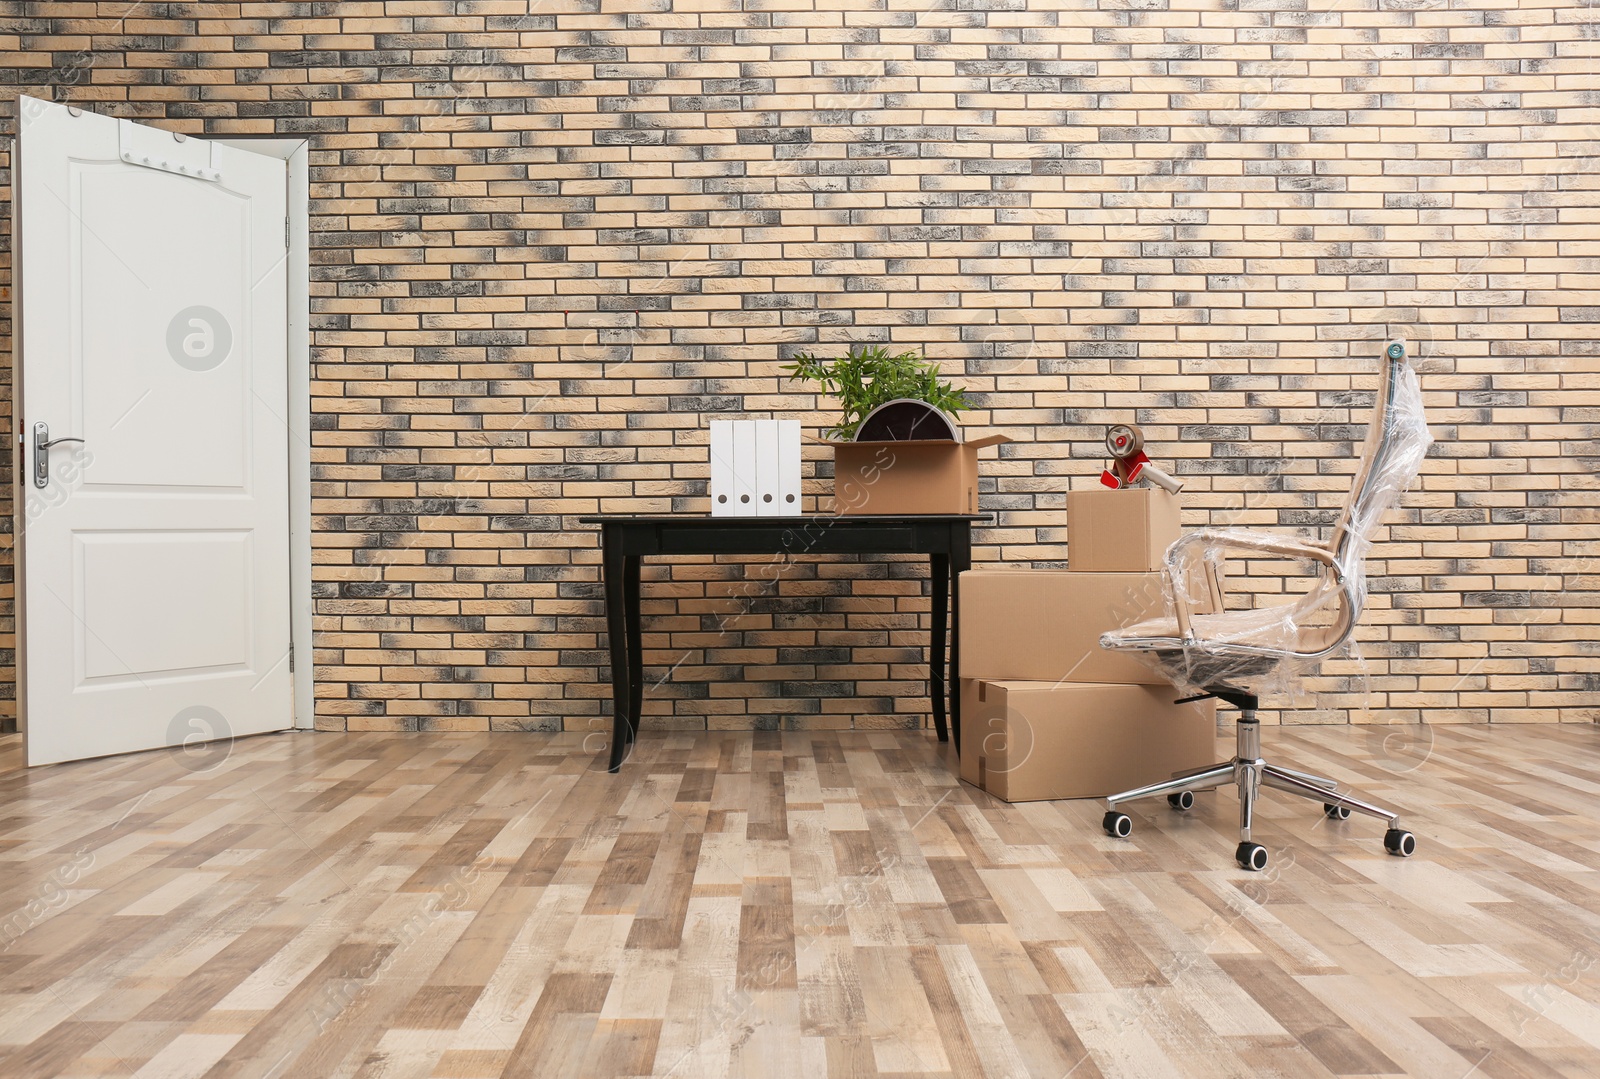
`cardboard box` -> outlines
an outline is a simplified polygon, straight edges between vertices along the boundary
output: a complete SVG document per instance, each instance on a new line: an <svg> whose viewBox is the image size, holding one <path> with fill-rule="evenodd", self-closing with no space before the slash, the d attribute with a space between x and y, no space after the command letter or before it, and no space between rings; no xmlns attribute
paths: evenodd
<svg viewBox="0 0 1600 1079"><path fill-rule="evenodd" d="M978 512L978 450L1011 440L997 433L967 442L936 440L830 443L834 450L834 513L855 515L969 514Z"/></svg>
<svg viewBox="0 0 1600 1079"><path fill-rule="evenodd" d="M961 778L1008 802L1078 798L1100 798L1171 777L1175 772L1209 767L1228 755L1216 742L1214 700L1181 705L1171 703L1178 692L1170 687L1110 684L1070 684L962 679Z"/></svg>
<svg viewBox="0 0 1600 1079"><path fill-rule="evenodd" d="M1161 569L1165 551L1181 534L1180 506L1176 496L1157 488L1138 487L1118 490L1104 489L1069 491L1065 497L1069 569L1080 572L1141 572Z"/></svg>
<svg viewBox="0 0 1600 1079"><path fill-rule="evenodd" d="M973 678L1168 685L1167 680L1132 654L1104 650L1098 645L1101 634L1166 612L1160 573L1110 573L1017 569L964 571L960 576L959 639L962 673Z"/></svg>

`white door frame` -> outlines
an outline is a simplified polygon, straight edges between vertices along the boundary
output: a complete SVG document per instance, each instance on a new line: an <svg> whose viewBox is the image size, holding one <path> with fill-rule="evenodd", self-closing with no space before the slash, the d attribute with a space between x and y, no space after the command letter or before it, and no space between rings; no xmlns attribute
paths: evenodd
<svg viewBox="0 0 1600 1079"><path fill-rule="evenodd" d="M315 728L314 672L312 643L311 506L309 291L309 140L277 137L257 138L217 137L213 141L286 161L289 224L286 291L287 391L283 414L288 428L288 483L289 569L293 729ZM14 572L17 583L17 676L19 709L25 707L26 694L21 691L25 624L21 596L26 545L23 541L27 455L22 452L20 428L14 446L15 474L13 478L16 550ZM13 381L17 398L13 404L14 419L26 413L22 393L22 334L14 324ZM14 322L20 320L19 296L13 295ZM14 232L18 206L12 206Z"/></svg>
<svg viewBox="0 0 1600 1079"><path fill-rule="evenodd" d="M289 233L286 291L287 303L287 386L286 417L288 429L291 662L295 729L315 729L315 707L312 632L314 601L312 596L310 370L309 317L309 139L278 137L229 137L197 136L250 152L279 158L287 162Z"/></svg>

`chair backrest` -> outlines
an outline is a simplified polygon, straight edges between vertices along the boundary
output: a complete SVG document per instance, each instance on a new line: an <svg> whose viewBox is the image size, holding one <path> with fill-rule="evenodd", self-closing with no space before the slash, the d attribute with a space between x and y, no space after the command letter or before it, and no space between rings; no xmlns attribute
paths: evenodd
<svg viewBox="0 0 1600 1079"><path fill-rule="evenodd" d="M1384 517L1417 475L1432 442L1425 420L1419 378L1407 359L1404 342L1394 341L1385 348L1384 369L1351 495L1328 543L1339 569L1338 575L1324 569L1323 579L1297 604L1304 628L1295 653L1305 656L1325 656L1347 641L1360 616L1367 592L1364 561ZM1331 624L1314 624L1310 614L1337 605Z"/></svg>

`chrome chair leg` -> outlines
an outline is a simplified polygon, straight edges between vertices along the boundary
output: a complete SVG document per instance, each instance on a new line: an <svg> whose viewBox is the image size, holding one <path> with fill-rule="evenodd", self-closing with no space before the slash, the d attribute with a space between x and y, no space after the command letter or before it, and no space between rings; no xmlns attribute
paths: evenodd
<svg viewBox="0 0 1600 1079"><path fill-rule="evenodd" d="M1107 809L1115 809L1120 803L1165 794L1172 794L1190 791L1206 786L1214 786L1233 780L1235 769L1233 762L1222 762L1209 768L1128 791L1106 799Z"/></svg>
<svg viewBox="0 0 1600 1079"><path fill-rule="evenodd" d="M1267 866L1268 853L1265 847L1253 841L1252 834L1253 818L1255 803L1259 797L1264 765L1259 759L1236 761L1240 807L1240 842L1236 850L1236 859L1242 868L1259 871Z"/></svg>
<svg viewBox="0 0 1600 1079"><path fill-rule="evenodd" d="M1300 771L1277 765L1270 765L1272 769L1282 774L1290 776L1312 784L1332 790L1336 790L1339 786L1338 782L1330 778Z"/></svg>
<svg viewBox="0 0 1600 1079"><path fill-rule="evenodd" d="M1239 766L1238 786L1240 806L1240 838L1242 842L1252 841L1252 830L1254 806L1259 797L1260 785L1260 778L1257 766L1252 763L1244 763Z"/></svg>
<svg viewBox="0 0 1600 1079"><path fill-rule="evenodd" d="M1200 775L1200 774L1211 772L1220 767L1230 764L1232 762L1220 762L1219 764L1200 768L1188 769L1178 772L1173 773L1172 779L1183 779Z"/></svg>
<svg viewBox="0 0 1600 1079"><path fill-rule="evenodd" d="M1132 818L1116 809L1121 802L1167 794L1175 808L1189 809L1193 804L1192 790L1211 789L1222 783L1232 781L1235 775L1235 765L1231 762L1223 762L1204 770L1147 785L1106 799L1107 810L1102 821L1103 829L1114 838L1125 838L1132 833Z"/></svg>
<svg viewBox="0 0 1600 1079"><path fill-rule="evenodd" d="M1310 783L1288 770L1270 764L1265 766L1263 780L1270 787L1308 799L1351 809L1386 821L1391 829L1401 828L1399 816L1394 812L1357 798L1329 790L1317 784Z"/></svg>

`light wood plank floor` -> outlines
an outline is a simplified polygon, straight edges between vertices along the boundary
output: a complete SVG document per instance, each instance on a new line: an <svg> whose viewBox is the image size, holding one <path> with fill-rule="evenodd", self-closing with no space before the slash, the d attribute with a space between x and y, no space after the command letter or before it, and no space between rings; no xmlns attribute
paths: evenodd
<svg viewBox="0 0 1600 1079"><path fill-rule="evenodd" d="M1383 855L1379 821L1324 822L1316 805L1269 796L1258 833L1276 859L1266 875L1232 866L1236 802L1230 793L1204 795L1191 815L1145 804L1129 842L1105 838L1094 802L1007 806L954 781L934 742L912 732L647 735L622 776L608 776L575 735L279 735L247 740L213 754L159 753L20 772L14 743L0 745L0 983L0 1076L430 1077L559 1076L1028 1076L1040 1079L1195 1076L1595 1077L1600 1069L1600 730L1575 727L1438 727L1420 745L1397 728L1267 729L1268 755L1348 780L1405 810L1422 848L1409 862Z"/></svg>

